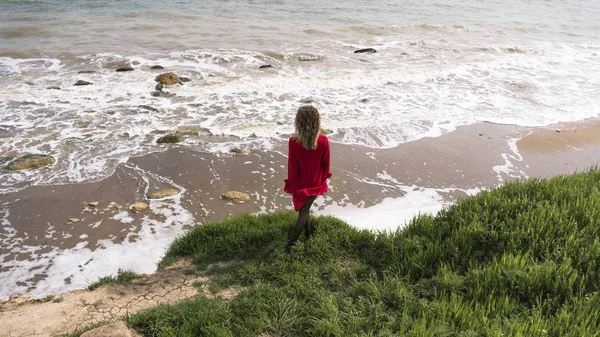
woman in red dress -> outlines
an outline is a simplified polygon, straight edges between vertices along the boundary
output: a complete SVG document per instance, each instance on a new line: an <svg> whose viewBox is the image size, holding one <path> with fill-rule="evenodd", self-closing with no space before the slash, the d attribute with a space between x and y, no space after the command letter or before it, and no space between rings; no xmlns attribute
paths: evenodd
<svg viewBox="0 0 600 337"><path fill-rule="evenodd" d="M328 191L327 179L331 178L330 167L330 149L328 139L321 131L320 115L317 109L310 105L300 107L297 112L295 120L296 135L289 139L288 172L288 177L285 181L284 191L292 195L295 211L299 213L294 236L287 247L288 251L299 237L304 228L307 240L312 234L309 217L309 210L316 197Z"/></svg>

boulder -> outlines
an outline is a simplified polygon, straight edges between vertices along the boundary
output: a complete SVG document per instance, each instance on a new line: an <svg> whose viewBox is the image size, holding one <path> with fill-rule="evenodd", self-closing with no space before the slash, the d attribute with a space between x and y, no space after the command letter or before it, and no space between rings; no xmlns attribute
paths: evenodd
<svg viewBox="0 0 600 337"><path fill-rule="evenodd" d="M125 323L121 321L118 322L102 326L86 332L80 335L82 337L132 337L134 336L131 332L127 327Z"/></svg>
<svg viewBox="0 0 600 337"><path fill-rule="evenodd" d="M233 148L229 151L232 153L234 153L242 155L247 155L248 153L249 152L243 149L239 148L235 147L237 148Z"/></svg>
<svg viewBox="0 0 600 337"><path fill-rule="evenodd" d="M165 73L158 75L155 79L156 82L159 82L159 84L168 85L172 85L182 83L182 81L176 74L172 73Z"/></svg>
<svg viewBox="0 0 600 337"><path fill-rule="evenodd" d="M83 71L79 71L78 74L86 74L95 73L95 71L91 70L81 70Z"/></svg>
<svg viewBox="0 0 600 337"><path fill-rule="evenodd" d="M191 80L190 78L186 77L180 77L181 82L190 82Z"/></svg>
<svg viewBox="0 0 600 337"><path fill-rule="evenodd" d="M150 69L155 70L160 70L164 69L164 67L160 65L153 65L155 66L151 66Z"/></svg>
<svg viewBox="0 0 600 337"><path fill-rule="evenodd" d="M329 129L325 129L323 128L322 127L321 132L324 135L328 135L332 133L333 133L333 131Z"/></svg>
<svg viewBox="0 0 600 337"><path fill-rule="evenodd" d="M229 191L222 195L223 199L232 201L240 203L246 201L250 200L250 196L246 193L241 192L237 191Z"/></svg>
<svg viewBox="0 0 600 337"><path fill-rule="evenodd" d="M128 67L122 67L115 70L118 72L125 72L132 71L135 69L132 67L126 66Z"/></svg>
<svg viewBox="0 0 600 337"><path fill-rule="evenodd" d="M376 50L373 48L365 48L363 49L359 49L354 51L354 53L376 53Z"/></svg>
<svg viewBox="0 0 600 337"><path fill-rule="evenodd" d="M259 69L270 68L272 68L272 65L268 64L264 65L259 66Z"/></svg>
<svg viewBox="0 0 600 337"><path fill-rule="evenodd" d="M50 86L45 89L52 90L60 90L62 89L58 86Z"/></svg>
<svg viewBox="0 0 600 337"><path fill-rule="evenodd" d="M195 126L179 126L176 128L176 132L185 135L190 135L197 136L200 134L205 134L212 135L212 133L209 129L201 127Z"/></svg>
<svg viewBox="0 0 600 337"><path fill-rule="evenodd" d="M183 135L176 133L171 133L159 138L156 142L159 143L175 143L182 142L184 139Z"/></svg>
<svg viewBox="0 0 600 337"><path fill-rule="evenodd" d="M154 97L163 97L168 98L176 96L176 94L174 93L159 91L153 91L149 94ZM162 86L162 84L158 84L157 86ZM162 91L162 88L161 89Z"/></svg>
<svg viewBox="0 0 600 337"><path fill-rule="evenodd" d="M140 212L148 208L148 204L139 202L141 203L137 203L130 205L129 209L135 212Z"/></svg>
<svg viewBox="0 0 600 337"><path fill-rule="evenodd" d="M9 163L6 167L9 170L24 170L37 169L49 165L54 164L56 161L54 157L47 155L25 155Z"/></svg>
<svg viewBox="0 0 600 337"><path fill-rule="evenodd" d="M150 193L147 196L148 199L160 199L178 194L180 191L176 189L167 189L159 191Z"/></svg>
<svg viewBox="0 0 600 337"><path fill-rule="evenodd" d="M146 105L141 105L139 106L138 107L138 108L148 110L154 112L159 112L159 110L153 107Z"/></svg>
<svg viewBox="0 0 600 337"><path fill-rule="evenodd" d="M82 86L89 85L93 84L93 83L82 80L78 80L74 85L75 86Z"/></svg>

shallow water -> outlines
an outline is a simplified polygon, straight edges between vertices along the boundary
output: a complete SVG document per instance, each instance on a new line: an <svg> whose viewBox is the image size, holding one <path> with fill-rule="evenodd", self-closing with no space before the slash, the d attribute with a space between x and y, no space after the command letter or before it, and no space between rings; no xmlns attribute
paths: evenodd
<svg viewBox="0 0 600 337"><path fill-rule="evenodd" d="M117 164L139 154L162 150L152 143L159 136L150 132L186 126L208 128L213 133L243 137L258 135L258 141L241 139L247 146L264 148L277 133L291 133L294 110L301 104L312 103L322 111L324 126L334 131L332 141L381 148L453 130L456 126L483 121L524 125L540 125L597 116L600 110L596 93L600 80L598 3L593 1L499 1L482 4L476 1L382 1L375 4L354 0L325 4L315 1L205 1L151 2L135 1L0 1L0 138L0 156L14 157L26 153L50 153L59 160L52 173L2 173L0 181L7 188L27 180L36 183L57 183L96 180L111 174ZM151 97L158 71L149 69L155 64L192 80L184 85L167 88L175 97ZM211 149L210 144L189 138L187 145ZM376 47L376 54L354 54L356 48ZM132 64L136 71L117 74L116 68ZM158 114L137 108L146 104L161 110ZM72 86L78 79L94 83L88 87ZM265 63L274 66L265 70L257 68ZM84 69L95 73L80 74Z"/></svg>

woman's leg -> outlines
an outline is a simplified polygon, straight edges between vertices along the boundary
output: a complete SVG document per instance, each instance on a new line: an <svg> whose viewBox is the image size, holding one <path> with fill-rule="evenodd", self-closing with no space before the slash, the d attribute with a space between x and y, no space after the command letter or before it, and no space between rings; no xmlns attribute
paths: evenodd
<svg viewBox="0 0 600 337"><path fill-rule="evenodd" d="M307 198L305 203L300 210L296 224L294 236L288 245L289 246L293 245L299 237L303 229L308 226L308 230L310 231L308 222L309 220L309 212L310 208L316 197L317 196L311 196Z"/></svg>

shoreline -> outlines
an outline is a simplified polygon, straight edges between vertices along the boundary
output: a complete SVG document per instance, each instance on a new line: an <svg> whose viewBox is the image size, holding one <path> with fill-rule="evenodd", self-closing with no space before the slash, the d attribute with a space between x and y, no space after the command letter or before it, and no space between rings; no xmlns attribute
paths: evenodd
<svg viewBox="0 0 600 337"><path fill-rule="evenodd" d="M2 300L19 293L38 298L65 290L82 288L99 277L116 272L117 268L130 269L140 273L151 273L166 248L174 238L193 226L244 213L270 212L292 208L291 198L282 192L286 166L286 144L283 140L270 152L253 151L247 155L203 153L176 146L167 151L130 159L108 178L98 182L68 185L32 186L18 192L0 195L3 221L0 255L3 261L0 273L6 281L1 290ZM592 119L579 122L534 128L484 123L461 127L456 130L435 138L424 138L389 149L376 149L332 143L332 171L334 175L330 185L330 192L316 201L313 213L334 215L358 227L376 230L393 230L422 210L434 212L460 198L514 179L544 177L584 170L598 163L594 151L600 144L600 120ZM81 213L85 203L99 200L101 209L112 201L123 207L101 214ZM224 201L219 197L230 189L250 194L250 200L241 204ZM166 188L175 188L182 192L174 196L149 202L145 197L146 193ZM150 208L137 214L125 210L134 202L148 202ZM81 221L66 226L70 217L79 217Z"/></svg>

